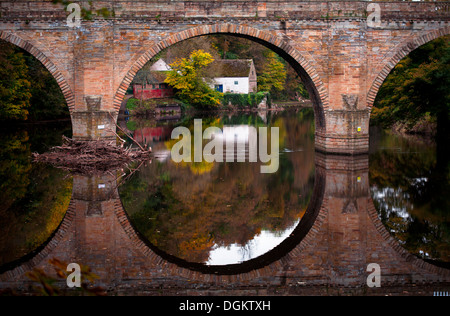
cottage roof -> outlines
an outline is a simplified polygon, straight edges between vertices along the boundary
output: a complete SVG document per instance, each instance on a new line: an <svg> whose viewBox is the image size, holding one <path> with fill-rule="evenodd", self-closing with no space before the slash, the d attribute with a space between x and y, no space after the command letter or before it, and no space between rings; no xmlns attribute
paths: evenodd
<svg viewBox="0 0 450 316"><path fill-rule="evenodd" d="M164 83L164 82L167 77L168 72L164 71L139 71L136 75L132 82L135 84L159 84Z"/></svg>
<svg viewBox="0 0 450 316"><path fill-rule="evenodd" d="M237 59L233 60L216 60L209 65L205 70L206 77L212 78L227 77L249 77L253 60L251 59Z"/></svg>
<svg viewBox="0 0 450 316"><path fill-rule="evenodd" d="M150 71L170 71L171 69L171 68L162 58L157 61L150 67Z"/></svg>

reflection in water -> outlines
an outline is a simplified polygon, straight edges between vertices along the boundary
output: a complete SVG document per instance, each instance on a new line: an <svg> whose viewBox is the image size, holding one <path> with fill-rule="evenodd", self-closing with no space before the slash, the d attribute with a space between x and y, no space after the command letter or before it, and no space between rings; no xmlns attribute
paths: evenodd
<svg viewBox="0 0 450 316"><path fill-rule="evenodd" d="M447 155L437 155L437 148L435 144L427 144L420 140L399 136L375 129L371 133L370 177L372 197L380 218L387 229L395 239L399 241L406 250L421 257L450 263L450 201L448 194L450 187L449 159Z"/></svg>
<svg viewBox="0 0 450 316"><path fill-rule="evenodd" d="M257 115L242 115L203 118L203 130L211 126L248 130L247 126L275 126L279 128L280 146L280 166L278 172L271 174L260 174L260 163L210 163L206 162L186 163L175 163L167 156L176 140L167 139L168 131L162 130L161 138L149 127L135 130L135 134L147 140L154 150L156 156L165 157L142 169L119 189L124 207L135 227L155 246L167 253L190 262L205 263L209 265L220 265L237 263L255 258L274 248L290 235L305 212L312 193L314 182L314 137L313 114L309 109L293 114L275 115L269 118L267 124ZM183 124L193 131L193 119L184 120Z"/></svg>
<svg viewBox="0 0 450 316"><path fill-rule="evenodd" d="M48 126L44 128L12 129L1 132L0 137L1 146L0 151L0 229L2 233L0 237L0 267L20 258L34 250L46 241L59 225L63 218L70 202L72 191L72 182L70 177L66 177L67 173L49 166L31 163L31 151L42 152L61 141L61 135L71 127L64 124L60 126Z"/></svg>
<svg viewBox="0 0 450 316"><path fill-rule="evenodd" d="M448 160L442 159L434 145L421 145L403 138L376 133L371 135L370 188L368 155L354 156L326 155L314 152L314 128L312 111L267 115L264 121L256 115L245 115L204 118L205 126L278 126L280 130L280 168L276 174L260 174L259 163L174 164L170 158L170 131L177 125L135 122L134 135L152 146L159 160L154 160L126 179L117 192L117 179L123 172L95 175L66 177L65 173L40 165L31 164L29 158L32 151L44 151L47 146L42 140L34 141L33 132L3 132L1 159L0 229L4 233L0 239L0 287L26 287L30 282L25 273L34 267L54 271L47 259L57 258L65 262L79 262L89 267L100 277L96 284L120 294L132 291L158 294L193 293L204 294L201 289L225 291L236 294L241 285L269 291L275 287L278 294L314 294L322 286L321 294L328 295L330 290L343 288L360 293L403 293L405 286L408 291L424 291L419 285L449 282L450 274L399 250L398 244L386 239L386 232L379 218L402 246L412 253L443 261L448 257ZM381 292L366 287L366 265L374 262L380 264L383 272ZM192 127L194 119L186 118L176 124ZM378 211L378 217L369 198L369 190ZM49 243L45 244L57 226L61 225ZM65 213L71 196L71 206Z"/></svg>
<svg viewBox="0 0 450 316"><path fill-rule="evenodd" d="M290 228L289 227L282 231L277 231L263 230L244 245L236 243L224 246L215 245L211 250L209 254L209 259L205 264L212 265L223 265L239 263L258 257L268 252L276 247L284 240L290 236L299 222L297 219Z"/></svg>

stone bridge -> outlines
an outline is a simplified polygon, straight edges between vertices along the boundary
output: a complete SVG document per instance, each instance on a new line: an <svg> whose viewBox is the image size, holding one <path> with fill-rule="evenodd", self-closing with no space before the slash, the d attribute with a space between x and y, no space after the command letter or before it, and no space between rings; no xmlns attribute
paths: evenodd
<svg viewBox="0 0 450 316"><path fill-rule="evenodd" d="M225 294L230 295L283 294L424 294L433 295L433 291L448 291L450 287L450 270L433 265L407 252L392 238L379 219L370 195L367 154L354 157L318 154L316 156L316 171L314 192L306 213L293 233L280 245L268 253L244 263L226 266L208 266L186 262L165 253L142 238L129 221L118 195L115 178L109 175L91 177L75 176L71 203L63 221L52 237L36 252L0 269L0 290L7 288L27 292L32 284L24 273L38 267L53 276L53 267L47 262L53 258L89 266L101 278L95 283L115 294ZM381 288L367 288L367 267L372 262L381 266ZM59 285L65 287L65 281Z"/></svg>
<svg viewBox="0 0 450 316"><path fill-rule="evenodd" d="M49 1L0 0L0 37L28 51L44 64L56 79L66 99L71 113L74 138L85 140L115 137L110 130L115 130L114 122L127 89L138 70L156 54L175 43L198 36L213 34L227 34L248 38L269 47L286 59L299 74L313 99L316 121L316 148L322 152L351 154L368 152L369 124L370 113L378 90L389 73L402 58L421 45L450 33L449 2L378 2L381 19L372 19L368 1L293 1L287 0L243 1L239 0L217 1L145 0L133 1L77 1L92 14L77 27L68 27L67 22L68 13L63 5L56 5ZM367 23L368 19L377 23Z"/></svg>

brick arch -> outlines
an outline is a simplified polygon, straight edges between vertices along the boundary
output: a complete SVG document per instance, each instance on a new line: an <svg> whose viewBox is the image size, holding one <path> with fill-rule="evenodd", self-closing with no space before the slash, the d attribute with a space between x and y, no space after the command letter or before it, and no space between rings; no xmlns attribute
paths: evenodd
<svg viewBox="0 0 450 316"><path fill-rule="evenodd" d="M410 253L405 249L401 245L398 241L394 239L379 218L378 213L375 207L373 200L369 196L368 201L368 214L375 228L384 240L391 246L393 250L399 254L399 256L419 269L447 277L450 277L450 270L442 267L437 266L427 262L420 258Z"/></svg>
<svg viewBox="0 0 450 316"><path fill-rule="evenodd" d="M143 236L139 232L132 224L124 208L120 199L114 202L114 206L116 217L132 244L134 249L138 250L145 256L155 265L164 268L164 270L189 279L204 282L213 282L230 283L238 279L245 282L255 279L256 277L273 276L275 271L283 271L286 265L286 263L299 256L305 249L309 247L317 241L317 237L328 213L328 199L325 195L325 191L326 175L324 170L316 170L314 188L310 203L302 219L291 235L275 248L267 253L256 258L238 264L234 264L219 266L208 266L198 263L193 263L177 258L162 251L152 244Z"/></svg>
<svg viewBox="0 0 450 316"><path fill-rule="evenodd" d="M30 43L13 34L4 31L0 31L0 39L13 44L23 49L32 55L44 65L44 66L51 74L55 79L59 86L63 94L68 106L70 112L72 113L75 105L75 100L73 92L68 83L62 74L51 60L37 48Z"/></svg>
<svg viewBox="0 0 450 316"><path fill-rule="evenodd" d="M225 24L221 24L200 26L185 30L172 35L164 39L149 49L133 64L128 72L123 79L114 97L114 109L118 112L128 87L139 70L156 55L163 50L179 42L192 38L206 35L221 34L225 34L248 38L274 50L285 58L297 72L305 83L313 101L316 120L316 127L323 130L325 126L324 110L329 106L329 99L327 91L324 84L317 71L309 61L296 49L283 39L268 32L247 26L224 23Z"/></svg>
<svg viewBox="0 0 450 316"><path fill-rule="evenodd" d="M379 90L390 73L401 60L408 55L413 51L423 45L440 37L445 36L450 34L450 26L446 27L438 30L433 30L425 34L410 40L404 42L393 50L396 53L390 59L386 59L387 61L382 70L378 74L371 86L367 96L367 106L370 110L373 106ZM389 54L393 53L391 51Z"/></svg>

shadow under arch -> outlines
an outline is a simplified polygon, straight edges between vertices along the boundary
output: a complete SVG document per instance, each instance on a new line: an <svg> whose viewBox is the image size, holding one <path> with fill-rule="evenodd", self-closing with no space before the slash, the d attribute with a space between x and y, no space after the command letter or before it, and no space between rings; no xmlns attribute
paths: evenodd
<svg viewBox="0 0 450 316"><path fill-rule="evenodd" d="M114 108L118 112L127 89L137 73L143 66L161 51L179 42L196 37L219 34L245 38L261 44L274 51L288 62L298 74L307 89L312 101L315 115L316 130L325 130L325 121L324 110L329 106L329 98L324 84L317 71L309 61L296 49L290 45L287 41L268 32L247 26L224 23L224 24L209 25L190 28L167 37L149 49L133 64L121 83L114 97Z"/></svg>
<svg viewBox="0 0 450 316"><path fill-rule="evenodd" d="M417 37L412 40L407 40L403 42L399 45L392 49L387 55L393 54L393 57L386 56L382 59L386 61L384 66L375 79L372 83L368 92L367 97L367 107L371 110L374 104L377 95L381 87L390 73L401 60L408 55L413 51L421 46L426 44L436 39L450 34L450 26L436 30L429 31L425 34Z"/></svg>
<svg viewBox="0 0 450 316"><path fill-rule="evenodd" d="M42 63L42 64L50 73L56 81L67 103L70 112L71 114L75 106L75 99L74 94L67 81L62 74L55 65L44 53L34 46L29 42L24 40L17 36L8 32L0 31L0 39L15 45L20 48L21 48L29 53Z"/></svg>
<svg viewBox="0 0 450 316"><path fill-rule="evenodd" d="M190 275L189 271L197 272L204 275L240 275L244 280L246 276L251 279L255 270L260 270L270 265L279 265L283 266L283 258L300 251L305 247L308 242L302 243L302 241L309 241L313 240L323 221L324 216L319 216L320 212L325 212L324 207L326 176L322 171L316 169L314 187L311 199L306 211L299 223L290 236L269 252L255 258L237 264L219 265L207 265L200 263L190 262L167 253L151 243L137 229L133 224L127 214L120 199L116 207L116 215L122 227L130 239L134 242L136 247L142 250L145 255L153 257L155 255L166 262L174 265L179 268L186 269L186 275Z"/></svg>

